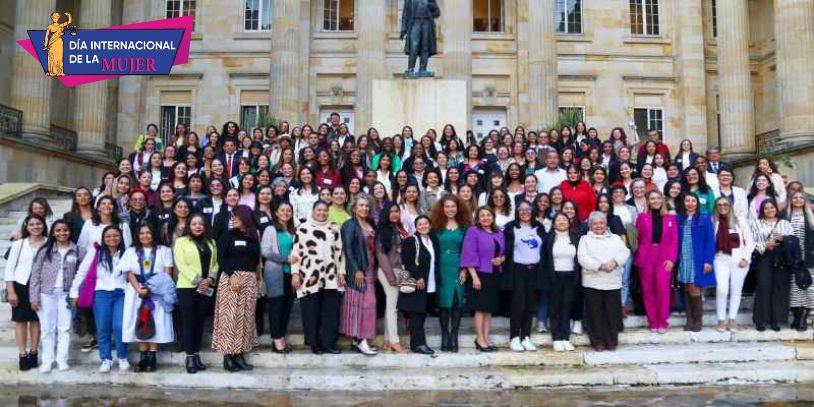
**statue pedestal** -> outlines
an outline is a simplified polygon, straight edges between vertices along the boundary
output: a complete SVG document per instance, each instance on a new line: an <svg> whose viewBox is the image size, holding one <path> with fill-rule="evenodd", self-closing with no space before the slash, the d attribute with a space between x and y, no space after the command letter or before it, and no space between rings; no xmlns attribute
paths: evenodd
<svg viewBox="0 0 814 407"><path fill-rule="evenodd" d="M467 82L463 80L451 80L431 78L413 79L374 80L372 95L372 124L378 131L381 137L388 137L401 133L403 126L408 125L412 127L416 141L431 128L435 129L440 139L443 128L446 124L452 124L463 141L470 119L467 112Z"/></svg>

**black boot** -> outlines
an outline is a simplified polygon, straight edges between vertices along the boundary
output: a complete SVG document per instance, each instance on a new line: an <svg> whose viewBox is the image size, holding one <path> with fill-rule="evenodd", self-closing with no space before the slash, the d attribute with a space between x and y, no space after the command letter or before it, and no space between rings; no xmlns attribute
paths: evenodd
<svg viewBox="0 0 814 407"><path fill-rule="evenodd" d="M451 351L457 353L459 349L459 330L461 322L462 315L462 311L460 307L453 307L451 311L451 328L450 335L451 347Z"/></svg>
<svg viewBox="0 0 814 407"><path fill-rule="evenodd" d="M229 372L237 372L241 370L235 363L234 359L234 355L230 355L226 354L228 355L224 355L223 365L225 370Z"/></svg>
<svg viewBox="0 0 814 407"><path fill-rule="evenodd" d="M26 371L30 369L31 367L29 363L28 353L23 353L25 354L19 355L19 370L22 371Z"/></svg>
<svg viewBox="0 0 814 407"><path fill-rule="evenodd" d="M439 321L441 329L441 352L447 352L451 351L451 342L449 329L450 317L450 310L447 308L441 308L439 315Z"/></svg>
<svg viewBox="0 0 814 407"><path fill-rule="evenodd" d="M703 325L703 305L702 298L699 294L699 296L690 296L692 313L692 321L691 332L698 332L702 331Z"/></svg>
<svg viewBox="0 0 814 407"><path fill-rule="evenodd" d="M253 370L254 366L246 362L243 353L239 353L239 354L234 355L234 360L236 365L242 370L246 370L248 371Z"/></svg>
<svg viewBox="0 0 814 407"><path fill-rule="evenodd" d="M791 309L793 316L793 320L790 326L793 329L799 330L799 326L801 321L802 313L802 308L800 307L792 307Z"/></svg>
<svg viewBox="0 0 814 407"><path fill-rule="evenodd" d="M187 373L192 374L198 373L195 364L195 357L192 355L186 355L185 366Z"/></svg>
<svg viewBox="0 0 814 407"><path fill-rule="evenodd" d="M153 351L149 351L148 353L148 357L147 372L155 372L157 369L157 352Z"/></svg>
<svg viewBox="0 0 814 407"><path fill-rule="evenodd" d="M808 321L810 310L807 308L801 308L801 314L800 321L797 327L797 331L803 332L807 330L808 328Z"/></svg>
<svg viewBox="0 0 814 407"><path fill-rule="evenodd" d="M692 304L691 297L685 289L684 294L685 320L685 324L683 328L684 331L691 331L693 327L693 317Z"/></svg>
<svg viewBox="0 0 814 407"><path fill-rule="evenodd" d="M208 368L202 363L199 353L198 355L197 353L193 355L193 360L195 367L197 371L204 371Z"/></svg>
<svg viewBox="0 0 814 407"><path fill-rule="evenodd" d="M136 366L135 369L136 372L143 372L147 371L147 367L149 363L149 359L148 352L146 351L141 351L140 353L140 357L139 361Z"/></svg>
<svg viewBox="0 0 814 407"><path fill-rule="evenodd" d="M35 368L39 366L38 354L37 350L29 350L28 355L28 362L29 368Z"/></svg>

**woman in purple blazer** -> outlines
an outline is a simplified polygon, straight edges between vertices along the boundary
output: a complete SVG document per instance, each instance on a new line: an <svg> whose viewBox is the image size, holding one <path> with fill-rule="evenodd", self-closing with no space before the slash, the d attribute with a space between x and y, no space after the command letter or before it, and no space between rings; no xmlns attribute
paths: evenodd
<svg viewBox="0 0 814 407"><path fill-rule="evenodd" d="M478 350L484 352L492 352L497 349L491 345L488 337L492 314L497 311L500 289L500 275L505 257L505 239L495 223L495 213L490 207L482 206L476 212L476 226L468 228L463 243L460 268L467 270L470 277L467 286L466 304L469 309L475 312L475 322L476 334L475 345Z"/></svg>
<svg viewBox="0 0 814 407"><path fill-rule="evenodd" d="M639 214L636 223L639 247L634 264L638 269L648 321L651 331L661 333L666 333L670 311L670 301L672 273L677 259L678 249L678 223L675 216L667 214L662 193L658 191L652 191L647 194L647 211Z"/></svg>

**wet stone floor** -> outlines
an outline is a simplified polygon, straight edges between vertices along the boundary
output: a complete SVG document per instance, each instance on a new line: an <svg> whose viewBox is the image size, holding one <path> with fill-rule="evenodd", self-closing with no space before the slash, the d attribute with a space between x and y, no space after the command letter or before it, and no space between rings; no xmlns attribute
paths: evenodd
<svg viewBox="0 0 814 407"><path fill-rule="evenodd" d="M151 407L184 406L204 407L217 406L401 406L409 407L432 406L463 406L467 407L508 406L662 406L670 407L699 406L814 406L814 387L798 385L764 385L758 386L674 387L649 388L577 389L549 390L525 390L485 392L448 391L426 392L329 392L304 391L286 393L267 391L159 389L150 389L127 387L76 387L38 388L34 386L0 387L0 406L97 406L124 407L138 406Z"/></svg>

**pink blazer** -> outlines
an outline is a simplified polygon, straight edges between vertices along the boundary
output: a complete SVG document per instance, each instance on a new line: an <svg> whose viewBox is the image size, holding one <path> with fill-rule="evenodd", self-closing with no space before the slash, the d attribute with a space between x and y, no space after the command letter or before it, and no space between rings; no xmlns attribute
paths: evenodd
<svg viewBox="0 0 814 407"><path fill-rule="evenodd" d="M657 265L669 260L676 264L678 253L678 223L675 215L663 215L663 222L661 243L657 245L651 244L653 232L652 218L650 212L645 212L638 215L636 222L636 226L638 233L638 251L634 263L638 268L656 262Z"/></svg>

